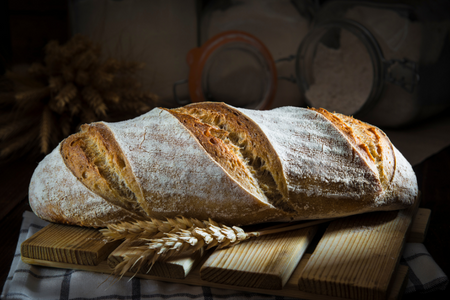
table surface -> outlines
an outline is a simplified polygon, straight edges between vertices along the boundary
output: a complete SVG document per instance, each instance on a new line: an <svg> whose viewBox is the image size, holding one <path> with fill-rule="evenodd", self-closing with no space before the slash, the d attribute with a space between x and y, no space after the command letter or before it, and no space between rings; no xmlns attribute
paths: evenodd
<svg viewBox="0 0 450 300"><path fill-rule="evenodd" d="M422 197L421 207L428 208L432 211L428 233L424 244L436 262L449 277L450 271L450 262L449 257L450 243L450 146L449 146L414 167ZM14 254L21 225L23 212L30 209L27 196L28 186L32 173L40 158L33 161L23 160L0 164L0 203L2 208L0 212L0 228L2 228L2 242L0 248L0 281L2 289L7 276ZM450 299L450 287L445 290L423 295L405 295L403 299L445 299Z"/></svg>

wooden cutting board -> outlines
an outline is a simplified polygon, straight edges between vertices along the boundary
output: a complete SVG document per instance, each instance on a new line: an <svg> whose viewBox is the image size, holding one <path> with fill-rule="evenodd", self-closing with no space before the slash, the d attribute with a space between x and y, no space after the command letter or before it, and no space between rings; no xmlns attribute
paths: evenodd
<svg viewBox="0 0 450 300"><path fill-rule="evenodd" d="M229 248L207 252L201 257L198 252L195 256L177 258L167 262L155 264L148 274L142 269L136 276L143 278L275 295L312 299L399 299L406 283L408 268L399 264L405 241L422 242L426 233L430 211L426 209L418 209L418 200L415 205L407 210L391 212L378 212L338 219L327 224L255 238ZM106 242L98 230L51 224L22 243L21 250L22 259L25 263L60 268L70 268L105 273L111 273L114 266L121 261L121 255L130 250L126 246ZM127 276L136 275L129 272Z"/></svg>

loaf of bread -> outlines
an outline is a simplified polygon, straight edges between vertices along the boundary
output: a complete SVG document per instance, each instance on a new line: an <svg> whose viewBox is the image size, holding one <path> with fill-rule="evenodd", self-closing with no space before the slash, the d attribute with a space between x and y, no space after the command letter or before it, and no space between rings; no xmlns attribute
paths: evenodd
<svg viewBox="0 0 450 300"><path fill-rule="evenodd" d="M81 131L66 138L36 168L30 183L29 202L35 214L48 221L82 226L101 227L117 222L181 216L213 220L231 225L245 225L264 222L314 219L338 217L374 211L403 209L412 204L418 195L417 181L411 166L381 130L353 118L321 109L307 109L295 107L285 107L264 111L236 108L222 103L204 102L173 109L157 108L135 119L114 123L100 122L82 125Z"/></svg>

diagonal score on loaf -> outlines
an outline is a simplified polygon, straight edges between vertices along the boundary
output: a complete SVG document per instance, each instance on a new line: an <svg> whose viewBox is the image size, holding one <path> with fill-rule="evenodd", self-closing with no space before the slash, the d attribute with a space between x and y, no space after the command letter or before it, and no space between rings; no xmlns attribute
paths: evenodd
<svg viewBox="0 0 450 300"><path fill-rule="evenodd" d="M277 155L264 133L257 124L237 109L222 103L196 103L180 108L169 110L187 128L191 131L214 160L247 189L278 208L288 213L294 212L292 205L287 200L287 188L283 173L283 168Z"/></svg>
<svg viewBox="0 0 450 300"><path fill-rule="evenodd" d="M154 109L145 115L125 122L109 123L107 125L113 133L117 142L130 163L131 168L143 192L144 198L139 204L150 217L163 219L176 217L181 215L204 220L211 219L226 224L241 225L258 223L279 218L284 213L272 205L246 190L219 165L206 151L195 137L177 118L165 109Z"/></svg>
<svg viewBox="0 0 450 300"><path fill-rule="evenodd" d="M407 209L396 212L377 212L353 216L334 221L330 225L315 250L298 280L299 289L307 292L336 297L340 297L352 299L385 299L394 273L398 264L405 240L405 236L411 225L411 221L418 205L417 200L415 205Z"/></svg>
<svg viewBox="0 0 450 300"><path fill-rule="evenodd" d="M367 154L371 160L373 160L376 164L381 183L384 189L387 189L394 176L396 165L396 159L393 147L385 133L379 129L366 123L360 121L351 117L339 114L335 114L340 120L350 127L354 136L358 141L359 146L363 145L363 149Z"/></svg>
<svg viewBox="0 0 450 300"><path fill-rule="evenodd" d="M385 190L394 177L396 160L393 147L386 135L378 128L363 122L352 117L336 113L331 113L323 109L311 109L319 113L327 119L342 132L342 133L353 146L354 148L365 161L369 162L373 162L373 170L377 171L380 182Z"/></svg>
<svg viewBox="0 0 450 300"><path fill-rule="evenodd" d="M322 114L312 109L297 109L290 107L282 107L267 111L259 111L244 109L239 109L260 127L275 150L282 164L285 177L288 187L289 201L296 208L298 218L309 219L333 217L339 217L373 211L402 209L410 206L417 195L417 182L411 166L395 148L390 145L383 148L382 144L390 142L386 139L381 142L383 134L371 138L372 131L368 130L355 133L353 129L335 116L331 120ZM376 161L370 159L369 155L371 146L376 151L382 151L378 155L384 158L389 157L390 161L387 165L395 164L394 176L385 189L381 183ZM394 150L395 162L392 162L392 154ZM374 143L364 144L365 139ZM360 146L368 151L360 151Z"/></svg>
<svg viewBox="0 0 450 300"><path fill-rule="evenodd" d="M192 133L210 156L218 163L240 184L247 190L263 201L267 201L265 195L259 187L257 182L251 171L247 165L239 147L229 139L229 132L219 127L204 123L200 120L187 114L183 114L172 111L168 111L173 115Z"/></svg>
<svg viewBox="0 0 450 300"><path fill-rule="evenodd" d="M101 196L109 202L122 208L137 214L142 218L145 218L145 213L139 205L138 199L142 199L142 193L130 166L129 162L116 141L113 134L107 126L102 122L81 126L81 131L75 134L70 136L61 143L61 154L65 163L68 168L88 189Z"/></svg>

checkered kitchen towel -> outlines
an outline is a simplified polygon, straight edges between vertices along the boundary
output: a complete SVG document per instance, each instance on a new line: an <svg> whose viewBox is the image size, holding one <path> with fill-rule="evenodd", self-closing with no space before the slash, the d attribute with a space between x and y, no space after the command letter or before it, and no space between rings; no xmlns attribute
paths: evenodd
<svg viewBox="0 0 450 300"><path fill-rule="evenodd" d="M283 299L279 297L237 291L170 283L134 278L130 281L124 278L111 284L113 280L109 275L81 271L50 268L29 265L22 262L20 256L20 247L21 243L48 224L30 212L25 212L15 256L7 279L1 295L1 299L22 299L63 300L67 299L76 300L107 300L118 299L122 300L131 299L167 299L171 300L180 299L265 299L273 298ZM411 269L406 293L434 291L445 288L449 280L430 256L422 244L407 244L402 263L409 265Z"/></svg>

